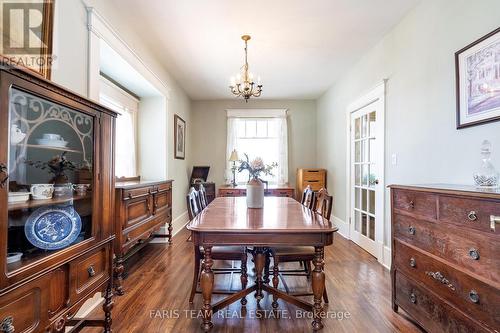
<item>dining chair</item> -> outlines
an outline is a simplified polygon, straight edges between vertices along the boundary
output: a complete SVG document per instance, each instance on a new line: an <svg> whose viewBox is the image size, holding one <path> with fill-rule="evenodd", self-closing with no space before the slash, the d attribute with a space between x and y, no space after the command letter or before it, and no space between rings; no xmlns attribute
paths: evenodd
<svg viewBox="0 0 500 333"><path fill-rule="evenodd" d="M226 268L212 268L212 271L216 274L232 274L237 271L241 274L240 279L242 285L242 289L245 289L248 281L247 270L247 254L245 246L213 246L211 253L211 257L214 261L218 260L225 261L241 261L240 269ZM189 301L191 303L193 302L195 294L200 292L198 289L198 284L202 267L202 260L204 257L204 247L194 246L194 266L192 286ZM188 207L188 212L190 220L194 219L203 210L200 206L200 193L193 188L191 188L186 198ZM213 294L232 294L232 292L224 291L214 291ZM241 300L241 305L246 305L247 301L244 296Z"/></svg>
<svg viewBox="0 0 500 333"><path fill-rule="evenodd" d="M205 187L204 188L203 184L199 184L198 191L198 195L200 206L201 209L203 210L208 204Z"/></svg>
<svg viewBox="0 0 500 333"><path fill-rule="evenodd" d="M304 190L302 195L301 204L309 208L310 209L314 208L313 207L315 197L315 193L312 189L310 185L307 185L307 186Z"/></svg>
<svg viewBox="0 0 500 333"><path fill-rule="evenodd" d="M288 247L279 247L271 248L271 254L273 258L273 277L272 279L273 287L277 288L279 283L279 278L281 275L286 292L289 293L289 291L283 276L289 275L296 276L306 276L309 280L311 276L311 263L314 259L315 255L315 251L314 247L306 246L290 246ZM321 215L324 219L330 220L333 203L333 197L329 195L326 189L322 188L314 197L311 207L312 209L312 213ZM285 263L288 262L301 262L305 263L304 270L295 270L279 271L279 263ZM323 294L324 303L329 303L326 287ZM295 294L295 296L305 296L312 295L312 293L305 293L301 294Z"/></svg>

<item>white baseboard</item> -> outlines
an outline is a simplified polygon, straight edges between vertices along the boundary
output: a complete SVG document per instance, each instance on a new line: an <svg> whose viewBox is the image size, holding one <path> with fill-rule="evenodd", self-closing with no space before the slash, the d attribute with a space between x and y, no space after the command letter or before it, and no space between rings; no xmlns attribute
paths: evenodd
<svg viewBox="0 0 500 333"><path fill-rule="evenodd" d="M350 225L341 219L335 216L333 216L333 220L334 224L340 229L336 232L338 233L342 236L347 239L350 239L349 226Z"/></svg>
<svg viewBox="0 0 500 333"><path fill-rule="evenodd" d="M189 222L188 212L186 210L185 212L181 214L172 221L172 229L173 227L172 235L175 236L179 231L183 229L185 225ZM151 243L167 243L169 239L165 238L161 238L160 237L152 239ZM168 232L168 226L164 225L166 226L162 226L158 232L160 234L167 234Z"/></svg>
<svg viewBox="0 0 500 333"><path fill-rule="evenodd" d="M383 259L381 263L382 265L388 269L390 269L391 266L392 256L391 248L387 246L384 246L383 249Z"/></svg>

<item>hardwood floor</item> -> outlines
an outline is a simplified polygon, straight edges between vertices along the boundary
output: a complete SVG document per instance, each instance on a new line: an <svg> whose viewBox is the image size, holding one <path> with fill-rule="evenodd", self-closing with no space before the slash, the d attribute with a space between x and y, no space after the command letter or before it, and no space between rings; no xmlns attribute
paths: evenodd
<svg viewBox="0 0 500 333"><path fill-rule="evenodd" d="M186 241L189 234L184 229L174 237L172 246L156 244L149 245L126 267L130 274L124 281L125 295L114 297L115 305L113 312L113 332L201 332L199 314L201 295L197 293L193 306L188 301L191 284L193 264L192 243ZM397 314L392 312L390 298L390 274L373 257L351 242L336 234L333 246L326 248L325 264L326 281L330 302L325 308L329 316L324 321L325 327L321 332L423 332L415 325L401 312ZM246 314L242 309L239 302L233 304L223 313L214 314L214 329L210 332L263 332L311 332L311 318L297 318L303 312L294 306L279 301L282 318L277 320L270 311L272 298L266 294L261 304L261 311L257 311L255 297L247 297ZM240 288L239 276L217 275L215 289ZM287 276L286 281L291 290L298 292L306 290L306 278ZM251 267L249 267L249 279L253 284L254 277ZM100 308L96 308L94 315L101 315ZM216 301L224 295L214 295Z"/></svg>

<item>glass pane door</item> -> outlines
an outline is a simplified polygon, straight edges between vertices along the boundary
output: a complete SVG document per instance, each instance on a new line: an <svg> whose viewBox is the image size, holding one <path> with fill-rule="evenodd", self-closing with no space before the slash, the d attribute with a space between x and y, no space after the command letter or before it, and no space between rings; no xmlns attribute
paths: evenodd
<svg viewBox="0 0 500 333"><path fill-rule="evenodd" d="M17 269L62 249L80 242L92 236L92 199L94 144L94 118L90 116L12 87L9 93L9 135L8 170L9 176L8 191L8 272Z"/></svg>

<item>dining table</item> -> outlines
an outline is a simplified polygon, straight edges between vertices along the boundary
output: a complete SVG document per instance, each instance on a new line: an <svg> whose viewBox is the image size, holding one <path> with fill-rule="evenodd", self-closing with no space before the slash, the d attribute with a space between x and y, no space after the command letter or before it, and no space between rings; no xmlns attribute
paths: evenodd
<svg viewBox="0 0 500 333"><path fill-rule="evenodd" d="M200 284L203 301L201 310L202 316L201 328L207 333L213 327L212 314L243 298L255 291L255 297L258 303L263 297L263 291L273 295L273 310L278 307L277 299L281 299L302 309L312 313L312 328L314 332L323 329L322 319L324 315L322 304L322 297L325 287L324 258L324 247L332 244L334 234L338 229L333 223L295 200L287 197L265 197L263 208L247 208L246 197L218 197L196 216L186 227L192 232L192 240L195 247L203 247L203 258L200 279ZM313 298L313 303L309 302L278 289L278 279L273 277L272 286L263 279L263 271L270 248L309 245L314 252L313 269L311 273L311 279ZM244 246L252 249L255 267L256 282L250 286L242 285L242 290L234 293L212 305L212 295L214 283L213 261L211 255L213 246Z"/></svg>

